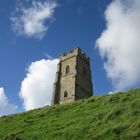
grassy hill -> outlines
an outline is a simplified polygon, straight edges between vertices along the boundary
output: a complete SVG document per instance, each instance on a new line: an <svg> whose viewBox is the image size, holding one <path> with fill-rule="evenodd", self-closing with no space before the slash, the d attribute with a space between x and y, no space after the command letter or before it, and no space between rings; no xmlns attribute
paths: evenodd
<svg viewBox="0 0 140 140"><path fill-rule="evenodd" d="M1 117L0 120L0 140L122 140L140 140L140 89L133 89L125 93L119 93L110 95L98 96L89 98L91 99L81 100L70 104L64 105L58 105L50 107L48 106L38 109L19 114Z"/></svg>

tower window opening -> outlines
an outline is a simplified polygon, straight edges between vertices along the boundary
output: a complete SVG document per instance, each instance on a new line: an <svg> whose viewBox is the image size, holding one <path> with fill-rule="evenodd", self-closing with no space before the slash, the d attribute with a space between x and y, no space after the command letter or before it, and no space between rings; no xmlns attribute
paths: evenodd
<svg viewBox="0 0 140 140"><path fill-rule="evenodd" d="M67 91L65 91L64 93L64 97L65 99L68 95Z"/></svg>
<svg viewBox="0 0 140 140"><path fill-rule="evenodd" d="M66 67L65 75L66 74L70 73L70 68L68 64Z"/></svg>
<svg viewBox="0 0 140 140"><path fill-rule="evenodd" d="M84 66L83 71L83 75L86 76L86 68Z"/></svg>

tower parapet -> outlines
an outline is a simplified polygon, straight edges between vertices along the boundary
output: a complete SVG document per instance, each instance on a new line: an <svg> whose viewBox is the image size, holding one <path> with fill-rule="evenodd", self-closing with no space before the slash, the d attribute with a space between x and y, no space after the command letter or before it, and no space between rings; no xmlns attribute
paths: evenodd
<svg viewBox="0 0 140 140"><path fill-rule="evenodd" d="M60 61L66 60L67 59L71 57L77 57L78 55L88 63L90 63L90 60L88 56L78 47L75 48L71 51L67 51L66 53L62 53L60 56Z"/></svg>

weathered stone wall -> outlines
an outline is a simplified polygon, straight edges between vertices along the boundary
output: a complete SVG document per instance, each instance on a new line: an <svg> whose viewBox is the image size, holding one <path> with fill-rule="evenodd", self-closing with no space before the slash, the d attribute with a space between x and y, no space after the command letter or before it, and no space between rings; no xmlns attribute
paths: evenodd
<svg viewBox="0 0 140 140"><path fill-rule="evenodd" d="M76 57L74 56L72 57L71 57L65 60L63 60L61 64L62 64L61 74L61 78L60 82L61 86L60 97L60 104L63 103L70 102L75 100L75 80L76 68L75 70L76 64ZM69 66L70 68L69 74L68 72L66 75L66 67ZM67 91L68 95L68 96L64 98L64 92Z"/></svg>
<svg viewBox="0 0 140 140"><path fill-rule="evenodd" d="M76 83L76 92L77 90L76 95L77 99L87 98L91 96L92 96L92 82L91 77L90 64L86 61L82 58L84 57L78 56L77 59L77 68Z"/></svg>

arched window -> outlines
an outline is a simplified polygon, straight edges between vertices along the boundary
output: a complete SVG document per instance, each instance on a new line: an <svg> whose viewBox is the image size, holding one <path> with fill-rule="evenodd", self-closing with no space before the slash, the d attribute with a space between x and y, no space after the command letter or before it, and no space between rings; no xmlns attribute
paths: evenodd
<svg viewBox="0 0 140 140"><path fill-rule="evenodd" d="M65 74L68 74L70 72L70 68L68 64L66 67Z"/></svg>
<svg viewBox="0 0 140 140"><path fill-rule="evenodd" d="M64 97L65 99L68 95L67 91L65 91L64 93Z"/></svg>

